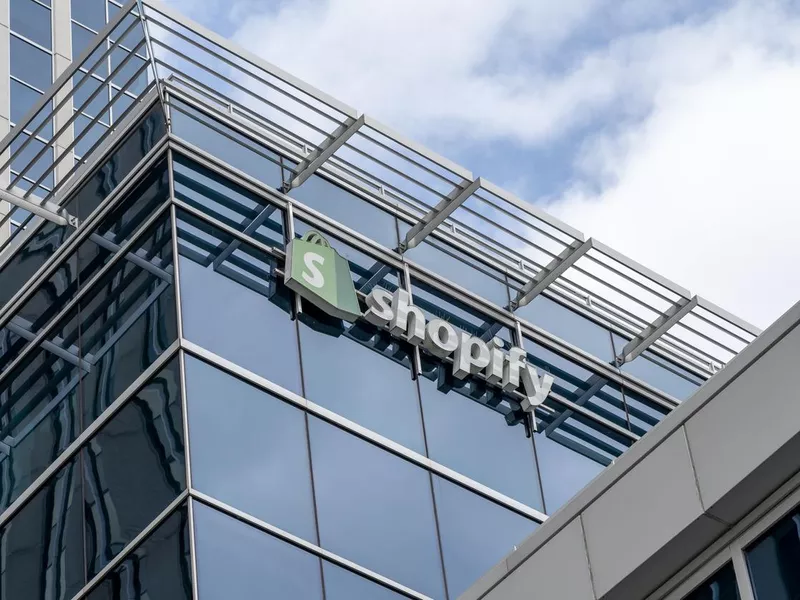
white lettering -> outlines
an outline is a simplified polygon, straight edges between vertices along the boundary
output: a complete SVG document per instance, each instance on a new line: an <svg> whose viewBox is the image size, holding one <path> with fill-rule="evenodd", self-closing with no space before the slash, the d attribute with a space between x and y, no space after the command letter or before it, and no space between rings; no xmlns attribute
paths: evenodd
<svg viewBox="0 0 800 600"><path fill-rule="evenodd" d="M463 379L469 375L475 374L489 365L490 359L490 352L487 344L478 338L470 335L462 331L460 334L460 341L455 351L454 358L453 373L456 378Z"/></svg>
<svg viewBox="0 0 800 600"><path fill-rule="evenodd" d="M484 372L487 382L493 385L497 385L501 383L504 375L504 363L505 357L502 351L504 344L503 340L497 337L495 337L488 343L491 355L490 363L486 368Z"/></svg>
<svg viewBox="0 0 800 600"><path fill-rule="evenodd" d="M388 291L382 288L375 288L366 298L366 302L368 309L364 315L365 320L377 326L386 327L395 315L391 307L392 301L392 294Z"/></svg>
<svg viewBox="0 0 800 600"><path fill-rule="evenodd" d="M315 288L321 288L324 286L325 282L324 276L317 265L322 266L325 261L324 257L314 252L309 252L304 253L304 263L310 274L305 271L302 272L301 276L308 284Z"/></svg>
<svg viewBox="0 0 800 600"><path fill-rule="evenodd" d="M426 321L423 312L418 308L412 305L409 293L405 290L399 288L394 292L392 306L394 313L390 323L390 330L393 335L402 336L414 345L420 345L424 342Z"/></svg>
<svg viewBox="0 0 800 600"><path fill-rule="evenodd" d="M440 358L444 358L450 355L457 348L459 341L458 335L454 327L447 322L441 319L433 319L427 324L425 340L423 344L424 348L432 354Z"/></svg>
<svg viewBox="0 0 800 600"><path fill-rule="evenodd" d="M524 393L526 397L521 404L522 409L527 412L531 412L545 401L551 389L554 379L550 374L544 373L540 380L534 366L526 363L522 372L522 378Z"/></svg>

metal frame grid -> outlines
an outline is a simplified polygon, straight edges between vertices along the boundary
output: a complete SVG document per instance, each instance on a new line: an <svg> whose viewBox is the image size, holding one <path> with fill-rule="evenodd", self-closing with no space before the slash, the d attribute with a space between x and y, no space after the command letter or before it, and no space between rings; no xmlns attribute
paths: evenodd
<svg viewBox="0 0 800 600"><path fill-rule="evenodd" d="M46 103L63 89L63 98L53 113L72 101L71 78L76 73L93 74L92 53L107 45L102 61L138 23L144 35L134 49L149 57L149 84L142 97L155 86L169 121L172 100L178 98L194 104L295 162L283 191L291 191L317 172L398 217L409 228L397 250L401 254L430 239L442 239L451 251L507 278L514 294L509 310L523 306L542 293L631 340L616 356L620 366L647 350L662 356L705 379L714 374L761 332L755 327L730 314L568 226L492 184L398 134L373 119L315 89L182 17L156 0L131 0L115 15L94 42L57 81L53 88L23 121L26 127L36 118L47 121ZM30 194L3 193L16 208L47 207L51 215L64 200L64 183L76 178L76 164L43 199ZM51 143L71 136L72 118L55 132ZM120 125L101 132L89 155L101 147ZM17 135L15 130L0 145L6 150ZM63 147L72 150L80 134ZM126 20L128 14L140 15L140 21ZM13 179L7 191L15 192ZM128 85L145 69L143 65ZM96 122L81 133L86 136Z"/></svg>

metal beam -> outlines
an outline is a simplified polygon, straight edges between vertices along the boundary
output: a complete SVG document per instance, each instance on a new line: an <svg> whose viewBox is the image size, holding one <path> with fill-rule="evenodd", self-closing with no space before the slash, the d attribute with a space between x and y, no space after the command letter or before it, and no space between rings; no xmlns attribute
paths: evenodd
<svg viewBox="0 0 800 600"><path fill-rule="evenodd" d="M288 183L284 185L284 191L285 193L299 186L304 182L363 126L365 122L365 117L363 114L357 119L341 125L307 157L301 162L293 179Z"/></svg>
<svg viewBox="0 0 800 600"><path fill-rule="evenodd" d="M574 402L579 406L583 406L607 384L608 380L599 375L593 374L587 381L590 387ZM575 413L571 409L566 409L558 416L546 427L544 431L548 436L560 426L565 421Z"/></svg>
<svg viewBox="0 0 800 600"><path fill-rule="evenodd" d="M248 224L243 233L249 236L254 234L257 230L269 217L278 207L274 205L270 204L263 208L259 214ZM241 241L237 239L233 239L213 261L213 268L215 271L227 260L229 256L239 248Z"/></svg>
<svg viewBox="0 0 800 600"><path fill-rule="evenodd" d="M41 217L47 220L63 226L70 224L76 227L79 225L77 218L69 215L60 207L50 202L44 202L40 204L27 199L21 198L9 191L0 189L0 199L9 203L19 208Z"/></svg>
<svg viewBox="0 0 800 600"><path fill-rule="evenodd" d="M404 241L400 245L401 252L414 248L431 232L437 227L483 185L482 178L477 178L470 182L466 187L462 186L457 187L425 215L420 220L416 225L409 230Z"/></svg>
<svg viewBox="0 0 800 600"><path fill-rule="evenodd" d="M129 252L125 254L125 259L137 266L147 271L165 281L171 284L173 275L158 265L162 262L156 258L150 259L147 258L145 250L140 249L135 252ZM96 233L92 233L89 239L94 242L99 246L108 250L115 254L120 251L120 246L116 243Z"/></svg>
<svg viewBox="0 0 800 600"><path fill-rule="evenodd" d="M516 298L512 303L512 311L529 303L550 285L593 247L593 239L591 238L583 242L574 242L554 259L520 290Z"/></svg>
<svg viewBox="0 0 800 600"><path fill-rule="evenodd" d="M72 365L78 367L87 372L91 371L91 364L78 355L78 350L74 346L67 349L57 343L60 338L54 338L54 340L43 340L40 345L41 348ZM8 330L29 342L36 338L36 334L30 331L29 325L23 324L26 322L18 317L14 317L7 325Z"/></svg>
<svg viewBox="0 0 800 600"><path fill-rule="evenodd" d="M698 305L698 297L694 296L690 299L683 299L674 305L628 343L616 358L617 365L622 365L635 359L654 342Z"/></svg>

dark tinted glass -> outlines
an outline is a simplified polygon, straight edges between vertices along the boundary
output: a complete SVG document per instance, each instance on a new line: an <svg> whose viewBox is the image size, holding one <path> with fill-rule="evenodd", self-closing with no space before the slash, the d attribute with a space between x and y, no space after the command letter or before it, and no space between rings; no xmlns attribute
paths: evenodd
<svg viewBox="0 0 800 600"><path fill-rule="evenodd" d="M551 515L594 478L606 466L553 439L543 431L533 435L542 483L546 512Z"/></svg>
<svg viewBox="0 0 800 600"><path fill-rule="evenodd" d="M0 595L7 599L48 598L72 598L84 584L83 539L81 497L81 471L78 458L63 467L0 532L0 553L2 557L3 572L0 578Z"/></svg>
<svg viewBox="0 0 800 600"><path fill-rule="evenodd" d="M309 306L300 326L300 336L303 360L306 397L311 400L337 413L420 453L425 452L416 387L411 375L409 348L385 332L365 323L350 324L327 319Z"/></svg>
<svg viewBox="0 0 800 600"><path fill-rule="evenodd" d="M46 48L51 50L52 44L51 10L31 0L11 0L10 7L11 29Z"/></svg>
<svg viewBox="0 0 800 600"><path fill-rule="evenodd" d="M439 477L433 476L434 488L449 596L456 599L486 572L508 554L534 531L538 524L526 518Z"/></svg>
<svg viewBox="0 0 800 600"><path fill-rule="evenodd" d="M106 24L106 4L105 0L71 0L71 15L73 19L99 32Z"/></svg>
<svg viewBox="0 0 800 600"><path fill-rule="evenodd" d="M185 455L180 398L180 380L176 362L174 362L128 402L82 451L86 476L85 505L88 572L91 577L97 573L171 502L185 488Z"/></svg>
<svg viewBox="0 0 800 600"><path fill-rule="evenodd" d="M10 39L11 75L20 79L42 91L46 91L52 83L52 56L46 52L19 38L12 35Z"/></svg>
<svg viewBox="0 0 800 600"><path fill-rule="evenodd" d="M542 498L537 473L532 441L527 437L523 424L509 425L503 415L481 402L461 393L459 389L449 389L445 375L441 381L442 387L424 376L419 379L428 448L430 458L498 491L539 510L543 510Z"/></svg>
<svg viewBox="0 0 800 600"><path fill-rule="evenodd" d="M49 222L45 222L31 238L17 251L15 256L4 265L0 271L0 279L4 282L0 289L0 306L5 305L34 274L74 230L70 228Z"/></svg>
<svg viewBox="0 0 800 600"><path fill-rule="evenodd" d="M295 324L291 318L292 296L275 272L278 263L275 258L243 244L234 246L234 240L217 229L186 215L179 216L180 271L183 325L186 338L223 357L296 393L301 393L299 357Z"/></svg>
<svg viewBox="0 0 800 600"><path fill-rule="evenodd" d="M797 567L800 563L800 512L796 511L783 519L764 535L746 551L746 556L753 588L756 600L794 600L800 596L800 571Z"/></svg>
<svg viewBox="0 0 800 600"><path fill-rule="evenodd" d="M296 547L196 501L194 507L199 597L211 600L221 599L292 598L313 600L322 598L320 559Z"/></svg>
<svg viewBox="0 0 800 600"><path fill-rule="evenodd" d="M262 391L216 369L188 355L186 359L189 420L191 441L193 484L198 490L300 537L316 543L316 536L305 419L303 412Z"/></svg>
<svg viewBox="0 0 800 600"><path fill-rule="evenodd" d="M91 214L103 199L107 197L165 134L166 130L163 112L159 106L155 106L142 120L133 132L119 144L105 162L67 203L67 212L84 220Z"/></svg>
<svg viewBox="0 0 800 600"><path fill-rule="evenodd" d="M291 196L308 206L352 229L378 242L384 246L393 249L397 247L397 236L394 216L383 211L373 204L319 176L314 175L297 188L291 191Z"/></svg>
<svg viewBox="0 0 800 600"><path fill-rule="evenodd" d="M174 102L172 106L172 130L175 135L199 148L208 152L248 175L275 188L280 188L282 184L281 171L281 157L273 152L197 110L179 102Z"/></svg>
<svg viewBox="0 0 800 600"><path fill-rule="evenodd" d="M528 304L517 309L516 314L521 318L533 324L563 340L607 362L613 360L610 332L606 329L555 301L541 294Z"/></svg>
<svg viewBox="0 0 800 600"><path fill-rule="evenodd" d="M192 597L191 566L189 551L188 509L184 506L174 513L162 524L93 590L85 598L89 600L188 600Z"/></svg>
<svg viewBox="0 0 800 600"><path fill-rule="evenodd" d="M235 184L216 173L197 164L181 155L177 155L174 162L175 192L176 198L212 216L226 225L244 233L267 245L283 248L285 244L283 228L283 211L273 204ZM235 242L236 248L240 244Z"/></svg>
<svg viewBox="0 0 800 600"><path fill-rule="evenodd" d="M739 600L739 594L734 571L732 564L728 563L716 573L685 598L684 600ZM779 600L780 596L771 596L764 596L773 600Z"/></svg>
<svg viewBox="0 0 800 600"><path fill-rule="evenodd" d="M435 598L445 597L432 503L430 475L422 469L318 419L309 418L311 446L321 543L323 547L398 582Z"/></svg>
<svg viewBox="0 0 800 600"><path fill-rule="evenodd" d="M406 597L352 572L323 560L323 574L325 586L325 600L353 600L357 599L382 600L404 600Z"/></svg>

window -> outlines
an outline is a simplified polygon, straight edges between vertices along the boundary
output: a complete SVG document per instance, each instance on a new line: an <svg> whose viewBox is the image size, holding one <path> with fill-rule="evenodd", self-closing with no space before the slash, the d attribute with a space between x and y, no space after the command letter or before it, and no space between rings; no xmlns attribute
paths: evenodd
<svg viewBox="0 0 800 600"><path fill-rule="evenodd" d="M86 596L86 600L138 600L142 598L181 600L188 600L192 597L191 566L189 551L188 512L185 504L174 513L163 523L115 569L110 573Z"/></svg>
<svg viewBox="0 0 800 600"><path fill-rule="evenodd" d="M800 572L797 567L800 562L800 510L785 517L746 550L746 557L756 600L793 600L800 597Z"/></svg>
<svg viewBox="0 0 800 600"><path fill-rule="evenodd" d="M34 0L11 0L10 7L11 29L23 36L49 50L52 50L52 37L51 10Z"/></svg>
<svg viewBox="0 0 800 600"><path fill-rule="evenodd" d="M88 49L96 37L95 33L90 31L78 23L72 22L72 52L73 60L80 58L83 53ZM96 49L82 63L83 65L82 70L88 70L97 75L104 78L108 76L109 73L107 57L101 60L108 46L107 41L102 41ZM79 105L76 99L73 104L77 107ZM78 78L82 75L75 75Z"/></svg>
<svg viewBox="0 0 800 600"><path fill-rule="evenodd" d="M448 590L450 598L457 598L485 573L513 550L536 529L537 524L530 520L437 476L433 478Z"/></svg>
<svg viewBox="0 0 800 600"><path fill-rule="evenodd" d="M732 564L728 563L721 569L691 593L683 600L739 600L739 595L734 570ZM778 600L779 596L769 596L770 599Z"/></svg>
<svg viewBox="0 0 800 600"><path fill-rule="evenodd" d="M106 0L72 0L71 5L71 13L72 19L96 31L100 31L106 24Z"/></svg>
<svg viewBox="0 0 800 600"><path fill-rule="evenodd" d="M292 295L275 273L276 259L244 244L235 246L231 237L191 216L179 213L180 272L183 325L185 337L222 357L301 395L299 354L295 324L291 318ZM217 264L217 260L226 248L235 250Z"/></svg>
<svg viewBox="0 0 800 600"><path fill-rule="evenodd" d="M318 558L300 549L196 501L194 507L199 597L208 599L293 598L307 600L322 599L320 563Z"/></svg>
<svg viewBox="0 0 800 600"><path fill-rule="evenodd" d="M433 510L430 475L422 469L333 426L314 418L309 418L311 447L321 544L324 548L433 598L445 597Z"/></svg>
<svg viewBox="0 0 800 600"><path fill-rule="evenodd" d="M10 98L11 120L14 125L21 125L27 114L40 99L42 94L25 84L11 78L10 83ZM53 107L48 104L46 104L37 114L30 124L26 126L26 130L32 132L37 130L47 116L48 111ZM53 129L52 120L48 119L41 128L37 131L36 136L48 139L52 136Z"/></svg>
<svg viewBox="0 0 800 600"><path fill-rule="evenodd" d="M610 332L606 329L574 311L545 296L540 294L529 303L517 309L516 314L521 318L533 324L580 349L589 353L605 362L610 362L614 359L611 341Z"/></svg>
<svg viewBox="0 0 800 600"><path fill-rule="evenodd" d="M397 237L395 217L369 202L317 175L313 175L300 186L289 192L293 198L350 228L376 241L387 248L393 249L397 248Z"/></svg>
<svg viewBox="0 0 800 600"><path fill-rule="evenodd" d="M305 418L303 412L191 356L186 356L189 421L191 440L193 483L198 490L302 538L316 543L316 536Z"/></svg>
<svg viewBox="0 0 800 600"><path fill-rule="evenodd" d="M655 388L670 395L679 400L684 400L694 394L702 383L701 379L690 373L648 351L646 351L632 361L621 366L621 370L638 378ZM616 339L615 344L619 346Z"/></svg>
<svg viewBox="0 0 800 600"><path fill-rule="evenodd" d="M47 90L52 85L52 55L13 35L10 39L11 75L43 91Z"/></svg>
<svg viewBox="0 0 800 600"><path fill-rule="evenodd" d="M462 395L459 382L452 381L452 377L440 376L438 383L425 377L419 377L419 382L429 455L431 459L536 509L543 510L542 499L532 442L526 435L524 427L521 423L513 426L508 424L504 415L477 400L470 397L468 388ZM450 390L447 379L456 387Z"/></svg>

